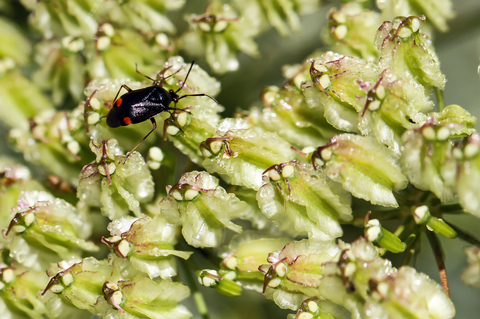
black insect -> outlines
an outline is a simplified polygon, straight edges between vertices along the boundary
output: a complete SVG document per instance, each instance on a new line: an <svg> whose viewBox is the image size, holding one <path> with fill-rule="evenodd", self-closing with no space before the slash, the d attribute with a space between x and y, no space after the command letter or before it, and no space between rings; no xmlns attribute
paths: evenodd
<svg viewBox="0 0 480 319"><path fill-rule="evenodd" d="M148 76L142 73L136 68L137 73L149 79L153 82L152 86L146 87L141 89L133 90L124 84L120 88L115 97L112 108L107 115L106 123L109 127L114 128L143 122L149 119L152 123L153 127L151 131L128 153L127 157L140 146L145 139L157 128L157 125L154 116L166 111L172 115L174 111L181 110L175 107L179 100L189 96L207 96L216 102L217 101L207 94L191 94L180 96L177 94L184 86L191 70L194 64L193 60L186 76L180 88L176 90L167 90L162 87L164 81L174 74L160 80L155 80ZM122 88L126 89L128 92L117 98ZM175 106L169 107L173 101Z"/></svg>

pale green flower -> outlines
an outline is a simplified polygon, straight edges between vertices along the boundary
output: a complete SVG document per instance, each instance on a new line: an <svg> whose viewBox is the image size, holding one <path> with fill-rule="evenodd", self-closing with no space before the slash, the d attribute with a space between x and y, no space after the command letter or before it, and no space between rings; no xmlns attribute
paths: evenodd
<svg viewBox="0 0 480 319"><path fill-rule="evenodd" d="M452 9L452 0L377 0L376 2L378 7L382 10L382 17L385 19L390 19L396 16L404 16L425 14L430 22L439 30L444 32L448 30L447 21L448 19L452 19L455 15Z"/></svg>
<svg viewBox="0 0 480 319"><path fill-rule="evenodd" d="M235 235L227 246L223 248L222 256L224 259L221 266L225 269L236 271L239 279L247 279L258 278L257 274L260 274L260 278L263 282L263 276L259 270L259 266L268 262L267 259L270 252L281 250L292 239L283 237L273 237L269 234L264 232L247 231L240 234Z"/></svg>
<svg viewBox="0 0 480 319"><path fill-rule="evenodd" d="M463 272L461 276L462 281L467 284L476 288L480 288L480 248L475 246L465 247L464 252L466 253L468 266Z"/></svg>
<svg viewBox="0 0 480 319"><path fill-rule="evenodd" d="M139 276L131 280L108 281L102 286L103 294L103 298L100 298L96 305L97 313L105 318L131 319L138 318L173 319L186 319L191 317L191 314L185 306L177 303L189 296L189 289L180 283L167 280L162 280L154 281L145 277Z"/></svg>
<svg viewBox="0 0 480 319"><path fill-rule="evenodd" d="M47 306L54 311L53 316L58 317L62 313L64 308L72 305L80 309L84 309L93 314L97 314L96 308L98 300L102 295L102 289L105 282L110 279L112 275L116 276L112 271L112 267L107 264L106 261L99 261L92 257L88 257L77 263L70 265L66 262L62 262L52 265L46 273L50 276L50 280L44 289L42 295L45 295Z"/></svg>
<svg viewBox="0 0 480 319"><path fill-rule="evenodd" d="M398 155L392 151L371 138L352 134L343 134L332 138L327 145L318 148L312 155L312 161L315 168L323 168L326 175L334 181L341 183L344 189L352 193L353 196L364 199L378 205L397 207L399 206L392 191L398 191L404 189L407 185L408 181L400 169Z"/></svg>
<svg viewBox="0 0 480 319"><path fill-rule="evenodd" d="M109 225L109 229L112 237L101 239L112 251L116 255L120 258L127 259L134 268L145 273L151 278L161 277L163 279L172 277L177 274L174 256L186 259L191 255L191 252L178 251L174 249L178 227L168 223L160 215L153 218L147 217L136 219L129 219L123 218L112 221Z"/></svg>
<svg viewBox="0 0 480 319"><path fill-rule="evenodd" d="M38 271L18 269L14 267L6 267L3 263L0 268L0 308L2 312L2 317L6 318L17 319L27 318L34 319L42 319L46 317L47 313L47 306L37 298L37 292L45 287L48 281L48 278L43 271Z"/></svg>
<svg viewBox="0 0 480 319"><path fill-rule="evenodd" d="M425 87L427 92L433 87L443 90L446 82L445 76L440 69L440 63L431 41L427 35L423 34L420 30L420 25L423 20L422 17L408 16L410 17L398 17L391 21L386 21L380 27L375 38L375 42L381 53L379 62L381 69L389 69L400 79L412 80Z"/></svg>
<svg viewBox="0 0 480 319"><path fill-rule="evenodd" d="M439 125L448 125L450 131L450 135L452 139L469 136L476 132L475 125L477 121L477 118L469 113L467 110L458 105L453 104L446 107L441 111L437 113L432 113L431 116L433 116Z"/></svg>
<svg viewBox="0 0 480 319"><path fill-rule="evenodd" d="M292 86L287 86L281 89L277 87L267 87L263 89L261 97L266 107L258 112L258 119L252 119L256 114L255 110L251 110L247 120L251 122L253 120L257 122L256 124L269 131L275 132L294 146L299 148L303 148L309 146L314 146L325 143L337 132L327 123L322 113L316 108L312 108L307 105L304 96L300 90Z"/></svg>
<svg viewBox="0 0 480 319"><path fill-rule="evenodd" d="M325 277L320 282L319 292L322 297L344 307L351 312L352 316L363 318L371 315L376 318L430 318L441 319L453 318L455 314L453 304L443 289L427 276L406 265L397 270L391 266L390 262L379 257L378 253L374 246L363 239L359 239L351 244L339 243L339 248L343 251L337 262L325 263L322 268Z"/></svg>
<svg viewBox="0 0 480 319"><path fill-rule="evenodd" d="M2 106L0 109L0 119L7 127L19 129L11 133L11 138L20 138L21 135L26 135L25 131L29 130L29 124L28 120L40 114L45 111L49 111L53 110L53 105L49 100L40 90L36 85L17 71L12 71L0 76L0 95L2 98Z"/></svg>
<svg viewBox="0 0 480 319"><path fill-rule="evenodd" d="M29 191L31 192L23 192L18 200L18 206L12 210L13 218L9 225L6 233L10 239L10 256L19 263L32 269L40 270L50 263L63 259L71 261L79 261L82 251L94 252L98 251L98 247L91 242L86 240L91 234L92 226L86 217L78 212L75 207L61 199L55 198L47 192Z"/></svg>
<svg viewBox="0 0 480 319"><path fill-rule="evenodd" d="M447 202L452 200L454 195L454 188L448 182L448 176L456 172L448 172L454 168L444 165L452 155L451 151L452 143L449 139L451 135L450 125L436 125L434 121L433 123L427 123L418 129L406 131L402 138L404 142L401 158L402 167L403 171L413 185L419 189L432 191L442 202Z"/></svg>
<svg viewBox="0 0 480 319"><path fill-rule="evenodd" d="M194 171L192 172L183 174L177 185L167 187L169 195L163 199L160 205L160 211L171 222L179 222L182 226L182 233L187 243L195 247L214 247L220 245L223 241L224 233L226 228L238 233L243 229L230 220L241 217L244 211L248 209L248 205L236 198L234 194L229 194L220 186L218 186L218 179L205 172L200 172Z"/></svg>
<svg viewBox="0 0 480 319"><path fill-rule="evenodd" d="M202 16L192 15L187 18L192 30L182 36L183 45L187 51L197 55L204 54L206 59L213 71L220 74L237 70L239 66L239 62L236 56L238 51L243 52L254 57L258 56L257 46L253 39L257 32L246 20L239 18L234 8L229 5L225 5L217 1L211 1L207 7L205 12Z"/></svg>
<svg viewBox="0 0 480 319"><path fill-rule="evenodd" d="M331 241L301 240L303 241L292 242L288 244L280 251L273 252L269 254L268 259L269 264L264 264L259 268L265 275L263 290L266 297L275 301L279 307L297 310L306 296L313 296L318 295L318 288L323 278L322 267L323 263L332 261L340 252L337 246Z"/></svg>
<svg viewBox="0 0 480 319"><path fill-rule="evenodd" d="M80 200L93 207L100 207L103 214L111 219L120 217L127 214L130 210L137 216L142 215L141 203L149 202L153 196L153 180L150 171L146 165L142 156L137 151L126 158L121 153L117 141L112 138L106 141L98 142L91 140L90 148L96 154L96 160L90 164L86 165L81 172L79 185L77 191L77 196Z"/></svg>
<svg viewBox="0 0 480 319"><path fill-rule="evenodd" d="M314 85L312 88L305 87L303 91L310 90L316 90L317 99L323 104L325 108L324 115L328 122L336 128L343 131L354 132L358 132L358 128L357 113L363 111L366 101L368 88L365 84L370 84L376 83L380 74L380 70L377 65L354 57L344 56L331 52L327 52L320 57L312 60L310 71L311 78ZM313 98L313 94L309 93L309 98Z"/></svg>
<svg viewBox="0 0 480 319"><path fill-rule="evenodd" d="M22 192L39 191L45 191L44 186L32 178L30 170L24 166L12 163L5 167L1 167L0 172L0 228L2 229L7 227L12 217L11 214L11 209L18 205L18 200ZM0 239L3 243L4 238Z"/></svg>
<svg viewBox="0 0 480 319"><path fill-rule="evenodd" d="M456 179L456 191L459 197L460 203L465 210L466 211L480 217L480 196L479 183L476 182L480 176L480 137L478 133L475 133L464 140L464 142L454 149L453 153L458 162L458 165Z"/></svg>
<svg viewBox="0 0 480 319"><path fill-rule="evenodd" d="M81 158L87 154L88 150L88 140L84 133L84 126L82 110L79 107L71 111L56 111L52 110L44 111L32 118L29 122L31 127L23 129L12 129L8 135L18 149L22 150L27 161L42 165L48 171L75 186L78 182L78 169L82 167Z"/></svg>
<svg viewBox="0 0 480 319"><path fill-rule="evenodd" d="M238 0L234 2L236 6L240 7L241 12L250 25L254 25L261 29L265 28L269 24L276 28L281 35L286 36L292 31L299 32L301 28L300 21L300 14L306 14L315 12L318 8L319 2L318 0L269 0L265 1L253 0L241 1L243 0Z"/></svg>
<svg viewBox="0 0 480 319"><path fill-rule="evenodd" d="M379 53L372 40L375 36L378 27L383 21L377 12L363 9L361 4L353 1L345 4L340 9L332 8L328 15L329 26L323 30L323 37L333 50L341 54L359 57L369 61L373 61L377 60Z"/></svg>
<svg viewBox="0 0 480 319"><path fill-rule="evenodd" d="M2 17L0 20L0 75L12 69L19 65L25 64L29 60L29 56L32 50L31 44L22 31L14 24L10 21Z"/></svg>
<svg viewBox="0 0 480 319"><path fill-rule="evenodd" d="M263 171L275 164L287 162L295 158L295 154L287 142L274 133L264 131L256 127L251 127L246 121L239 119L230 119L228 118L219 123L216 130L216 135L208 139L202 143L201 149L205 159L202 163L206 170L212 173L217 173L227 182L231 184L245 186L257 190L262 184L262 175Z"/></svg>
<svg viewBox="0 0 480 319"><path fill-rule="evenodd" d="M341 189L339 185L328 180L324 172L314 170L311 164L300 164L296 162L289 162L272 166L264 172L263 179L264 183L257 193L257 200L262 213L277 224L280 230L284 231L293 236L308 234L309 239L326 240L333 239L342 235L342 231L339 221L351 221L350 195Z"/></svg>
<svg viewBox="0 0 480 319"><path fill-rule="evenodd" d="M378 82L370 88L364 109L358 115L358 127L362 135L372 136L395 152L400 154L400 149L403 143L402 138L403 133L407 130L417 128L424 124L427 120L427 116L421 112L429 111L433 106L433 102L424 94L424 90L419 88L417 84L407 79L396 79L394 74L387 68L382 73Z"/></svg>

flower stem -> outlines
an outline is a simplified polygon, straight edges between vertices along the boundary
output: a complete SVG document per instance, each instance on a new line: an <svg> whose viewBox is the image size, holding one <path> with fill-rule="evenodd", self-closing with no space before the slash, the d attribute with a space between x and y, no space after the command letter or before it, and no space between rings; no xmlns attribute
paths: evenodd
<svg viewBox="0 0 480 319"><path fill-rule="evenodd" d="M438 104L439 110L440 113L444 108L445 107L443 91L435 87L434 89Z"/></svg>
<svg viewBox="0 0 480 319"><path fill-rule="evenodd" d="M445 221L457 234L458 238L459 238L469 243L478 247L480 247L480 240L476 238L470 234L458 227L446 221Z"/></svg>

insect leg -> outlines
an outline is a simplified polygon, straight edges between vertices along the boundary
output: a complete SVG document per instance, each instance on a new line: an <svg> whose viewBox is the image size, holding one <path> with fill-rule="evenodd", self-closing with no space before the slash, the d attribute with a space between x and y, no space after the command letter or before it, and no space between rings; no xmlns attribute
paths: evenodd
<svg viewBox="0 0 480 319"><path fill-rule="evenodd" d="M149 119L151 120L153 126L152 130L148 133L147 134L133 149L129 152L125 158L124 164L125 163L129 156L141 145L144 141L157 127L157 125L155 119L153 117Z"/></svg>
<svg viewBox="0 0 480 319"><path fill-rule="evenodd" d="M125 88L128 92L129 90L129 92L133 90L126 85L124 84L122 85L121 86L115 97L113 101L113 104L111 105L115 105L115 103L122 88Z"/></svg>

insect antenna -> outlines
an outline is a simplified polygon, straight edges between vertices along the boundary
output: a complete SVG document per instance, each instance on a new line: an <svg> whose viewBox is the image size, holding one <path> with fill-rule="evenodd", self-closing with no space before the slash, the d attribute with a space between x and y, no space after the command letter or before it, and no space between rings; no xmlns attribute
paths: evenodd
<svg viewBox="0 0 480 319"><path fill-rule="evenodd" d="M137 73L152 81L152 82L156 82L155 80L148 76L138 70L138 66L136 62L135 64L136 69L136 73Z"/></svg>
<svg viewBox="0 0 480 319"><path fill-rule="evenodd" d="M218 101L209 95L207 94L202 93L200 94L194 94L184 95L178 98L178 100L179 100L186 97L193 96L205 96L209 98L214 101L214 102L218 104Z"/></svg>
<svg viewBox="0 0 480 319"><path fill-rule="evenodd" d="M192 69L195 62L195 60L193 60L188 71L182 84L180 87L180 88L175 91L175 94L179 92L184 86ZM217 100L212 97L209 95L203 93L201 94L192 94L184 95L180 97L178 97L177 101L183 98L190 96L206 96L208 97L216 103L218 104Z"/></svg>
<svg viewBox="0 0 480 319"><path fill-rule="evenodd" d="M191 69L192 69L195 62L195 60L193 60L188 71L186 76L182 84L179 89L176 90L175 93L178 93L184 86L190 73Z"/></svg>

